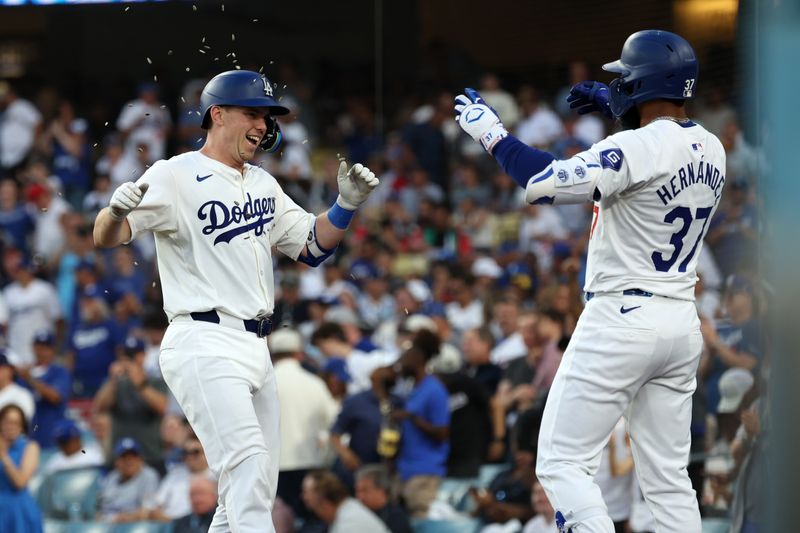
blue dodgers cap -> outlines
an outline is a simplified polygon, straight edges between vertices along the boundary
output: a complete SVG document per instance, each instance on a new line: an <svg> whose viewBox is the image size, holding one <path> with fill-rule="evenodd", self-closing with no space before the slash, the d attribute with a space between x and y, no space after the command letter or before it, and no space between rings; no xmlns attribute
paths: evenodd
<svg viewBox="0 0 800 533"><path fill-rule="evenodd" d="M14 366L10 361L8 358L7 353L4 349L0 348L0 366L8 366L13 368Z"/></svg>
<svg viewBox="0 0 800 533"><path fill-rule="evenodd" d="M64 419L56 424L52 432L52 440L57 443L62 443L74 438L80 438L81 433L76 424L71 419Z"/></svg>
<svg viewBox="0 0 800 533"><path fill-rule="evenodd" d="M140 446L138 442L132 438L126 437L117 442L114 448L114 457L117 458L127 453L136 453L137 455L141 455L141 450Z"/></svg>
<svg viewBox="0 0 800 533"><path fill-rule="evenodd" d="M323 373L329 373L334 375L344 383L349 383L352 379L347 369L346 361L342 358L335 357L328 359L323 368Z"/></svg>
<svg viewBox="0 0 800 533"><path fill-rule="evenodd" d="M49 330L41 330L36 332L33 339L33 344L43 344L51 346L55 345L55 336L53 332Z"/></svg>
<svg viewBox="0 0 800 533"><path fill-rule="evenodd" d="M145 351L145 345L144 341L138 338L139 337L129 336L124 343L124 349L126 353L130 355L144 351Z"/></svg>

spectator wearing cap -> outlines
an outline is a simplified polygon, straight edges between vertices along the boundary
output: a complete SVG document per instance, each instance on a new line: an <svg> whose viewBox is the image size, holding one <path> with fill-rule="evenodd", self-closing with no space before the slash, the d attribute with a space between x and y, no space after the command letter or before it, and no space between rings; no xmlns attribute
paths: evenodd
<svg viewBox="0 0 800 533"><path fill-rule="evenodd" d="M339 405L347 396L347 391L348 385L352 382L352 378L349 373L346 360L338 357L330 357L325 362L320 372L320 374L328 390L335 402Z"/></svg>
<svg viewBox="0 0 800 533"><path fill-rule="evenodd" d="M20 192L18 182L11 178L4 178L0 183L0 236L5 246L17 248L24 253L28 253L28 241L35 228L33 217L20 199Z"/></svg>
<svg viewBox="0 0 800 533"><path fill-rule="evenodd" d="M216 511L218 498L217 489L217 483L202 475L196 475L191 478L189 489L189 497L191 504L191 513L177 519L172 522L172 533L207 533Z"/></svg>
<svg viewBox="0 0 800 533"><path fill-rule="evenodd" d="M0 408L12 404L17 406L21 409L25 416L26 420L32 420L35 412L35 402L32 393L26 388L21 386L14 381L15 375L15 368L9 359L6 351L0 348Z"/></svg>
<svg viewBox="0 0 800 533"><path fill-rule="evenodd" d="M62 317L57 292L52 284L35 276L35 266L32 260L21 255L19 261L10 267L10 273L14 281L4 288L3 296L8 307L9 316L7 332L8 347L16 358L14 362L22 366L31 366L34 362L32 343L34 334L41 330L57 328Z"/></svg>
<svg viewBox="0 0 800 533"><path fill-rule="evenodd" d="M22 410L16 404L10 404L0 408L0 530L4 533L42 533L42 519L40 510L28 489L28 483L39 466L40 452L38 445L27 438L28 422Z"/></svg>
<svg viewBox="0 0 800 533"><path fill-rule="evenodd" d="M302 334L291 328L280 328L270 335L268 344L274 368L281 414L281 448L280 452L278 494L299 516L306 514L299 497L303 479L309 470L322 467L328 440L328 430L339 408L322 379L303 368L300 362L305 358Z"/></svg>
<svg viewBox="0 0 800 533"><path fill-rule="evenodd" d="M56 424L52 432L52 440L57 447L58 451L50 457L43 467L44 474L48 475L60 471L91 466L102 467L106 462L102 450L96 442L83 442L80 429L72 420L65 418Z"/></svg>
<svg viewBox="0 0 800 533"><path fill-rule="evenodd" d="M191 479L195 476L202 476L216 483L216 479L210 470L201 443L195 435L190 435L181 445L183 463L172 467L161 481L156 493L147 498L140 512L140 519L164 522L169 522L191 513L190 488Z"/></svg>
<svg viewBox="0 0 800 533"><path fill-rule="evenodd" d="M145 295L144 292L146 280L140 269L136 269L134 249L129 246L123 246L117 248L113 251L112 270L108 287L114 299L119 299L128 294L133 294L138 302L143 301Z"/></svg>
<svg viewBox="0 0 800 533"><path fill-rule="evenodd" d="M302 498L305 505L323 522L328 525L328 533L350 533L355 532L390 533L378 517L359 501L349 496L347 488L333 473L325 471L315 471L308 474L304 479L302 485Z"/></svg>
<svg viewBox="0 0 800 533"><path fill-rule="evenodd" d="M9 173L18 168L23 164L34 144L34 140L42 125L42 116L33 104L27 100L20 97L12 85L5 81L0 81L0 113L4 117L0 124L0 174Z"/></svg>
<svg viewBox="0 0 800 533"><path fill-rule="evenodd" d="M135 437L141 444L141 455L147 463L163 472L163 454L160 438L160 424L167 407L167 386L161 378L148 377L144 369L145 345L143 341L135 337L129 337L124 343L124 356L111 365L108 378L94 397L94 407L97 411L110 413L112 423L112 440L116 442L121 439Z"/></svg>
<svg viewBox="0 0 800 533"><path fill-rule="evenodd" d="M710 510L725 512L731 503L733 474L735 466L731 451L732 445L739 429L745 395L752 389L755 381L751 372L742 368L730 368L723 373L719 381L720 401L718 405L716 417L716 436L711 437L713 444L706 454L705 467L706 478L704 483L702 503Z"/></svg>
<svg viewBox="0 0 800 533"><path fill-rule="evenodd" d="M332 358L338 358L346 360L347 374L352 378L347 388L348 395L366 390L371 387L370 374L377 368L393 363L396 359L396 355L377 350L370 353L355 349L348 339L344 329L341 325L333 322L323 322L312 335L311 341L327 359Z"/></svg>
<svg viewBox="0 0 800 533"><path fill-rule="evenodd" d="M427 368L432 356L431 351L413 345L401 355L398 366L400 375L413 381L413 388L406 399L404 409L394 409L390 415L393 421L401 425L402 438L396 461L397 470L402 484L402 495L409 513L415 518L424 518L435 498L442 479L446 475L450 433L450 409L447 389L437 378L429 373ZM400 377L394 367L385 367L378 372L391 377ZM375 384L385 387L385 380ZM387 393L384 389L380 394L384 397Z"/></svg>
<svg viewBox="0 0 800 533"><path fill-rule="evenodd" d="M140 511L144 502L157 491L159 480L159 475L153 468L145 464L139 443L132 438L124 438L116 443L113 450L114 462L114 469L102 480L98 500L98 507L97 518L105 522L123 523L140 520Z"/></svg>
<svg viewBox="0 0 800 533"><path fill-rule="evenodd" d="M45 449L50 448L54 445L51 436L56 425L64 419L65 411L71 392L71 378L67 369L55 363L56 351L55 345L56 341L54 333L48 330L43 330L36 333L33 340L33 349L37 363L32 367L22 367L17 369L17 374L22 383L32 390L35 398L36 412L32 420L33 431L32 438L38 442L41 448Z"/></svg>
<svg viewBox="0 0 800 533"><path fill-rule="evenodd" d="M100 288L96 286L90 286L85 289L79 300L79 318L72 326L67 345L67 365L72 368L73 380L73 395L82 398L89 398L93 397L109 374L110 367L115 358L117 346L120 342L108 305Z"/></svg>
<svg viewBox="0 0 800 533"><path fill-rule="evenodd" d="M33 207L35 223L35 229L33 237L33 253L48 263L55 260L64 248L66 237L62 223L62 218L71 211L70 205L62 198L55 194L50 184L46 182L37 182L29 187L27 194L28 203Z"/></svg>
<svg viewBox="0 0 800 533"><path fill-rule="evenodd" d="M77 299L86 286L97 283L98 279L95 265L97 252L95 250L90 228L79 218L77 226L67 233L66 248L60 256L56 266L55 284L58 292L61 307L70 322L79 314Z"/></svg>
<svg viewBox="0 0 800 533"><path fill-rule="evenodd" d="M49 156L53 162L53 169L63 188L65 197L76 211L81 209L82 200L88 189L91 181L92 159L91 148L87 140L88 124L86 120L76 117L74 107L71 101L65 99L59 104L58 113L41 135L37 142L45 154Z"/></svg>
<svg viewBox="0 0 800 533"><path fill-rule="evenodd" d="M719 321L716 325L706 319L700 323L705 344L711 356L706 382L707 390L707 404L709 412L716 412L720 395L718 384L722 374L729 368L742 368L755 374L759 372L761 352L761 331L755 312L754 292L750 281L740 276L735 276L730 279L725 292L724 303L727 319Z"/></svg>
<svg viewBox="0 0 800 533"><path fill-rule="evenodd" d="M389 498L390 480L386 467L380 464L371 464L361 467L355 474L355 496L361 503L381 519L391 533L413 533L407 514L397 505L391 503Z"/></svg>

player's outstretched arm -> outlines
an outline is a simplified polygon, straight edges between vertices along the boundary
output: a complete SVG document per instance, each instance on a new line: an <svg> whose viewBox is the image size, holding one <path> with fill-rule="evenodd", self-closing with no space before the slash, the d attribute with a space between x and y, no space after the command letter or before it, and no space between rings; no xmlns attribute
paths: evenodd
<svg viewBox="0 0 800 533"><path fill-rule="evenodd" d="M520 187L526 188L530 178L545 169L555 158L552 154L528 146L517 139L506 130L494 109L487 105L480 95L474 89L466 88L465 94L456 96L454 110L459 126L475 140L481 143L485 150L494 156L505 172L514 179Z"/></svg>
<svg viewBox="0 0 800 533"><path fill-rule="evenodd" d="M130 226L126 219L127 215L141 203L142 199L148 188L148 184L144 183L139 186L132 182L127 182L118 187L112 196L108 207L102 209L96 218L93 233L94 242L96 247L113 247L129 241L132 235Z"/></svg>
<svg viewBox="0 0 800 533"><path fill-rule="evenodd" d="M339 168L337 178L339 190L339 195L333 206L328 210L317 216L314 226L299 260L312 266L317 266L333 253L341 240L358 207L366 201L369 195L379 185L379 180L370 169L359 163L348 170L346 162L342 161Z"/></svg>

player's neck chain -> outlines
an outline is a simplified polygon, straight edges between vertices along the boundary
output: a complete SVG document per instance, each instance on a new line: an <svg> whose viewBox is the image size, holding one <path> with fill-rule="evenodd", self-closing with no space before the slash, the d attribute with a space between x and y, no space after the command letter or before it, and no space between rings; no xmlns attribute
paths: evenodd
<svg viewBox="0 0 800 533"><path fill-rule="evenodd" d="M685 124L689 122L691 120L688 118L678 118L670 116L658 116L650 121L648 124L649 124L658 120L669 120L679 124Z"/></svg>

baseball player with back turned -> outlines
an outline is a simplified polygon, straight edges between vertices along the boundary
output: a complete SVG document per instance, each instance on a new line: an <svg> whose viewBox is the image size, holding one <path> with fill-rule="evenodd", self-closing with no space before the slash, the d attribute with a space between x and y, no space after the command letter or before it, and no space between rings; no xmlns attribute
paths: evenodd
<svg viewBox="0 0 800 533"><path fill-rule="evenodd" d="M170 322L161 346L160 363L163 375L204 447L210 466L219 479L219 504L209 531L241 533L274 531L271 513L276 493L280 447L278 396L266 338L271 330L270 315L275 305L271 247L292 258L315 267L331 255L341 240L355 211L379 183L373 173L359 163L349 170L343 161L338 172L339 197L329 210L317 216L307 213L285 194L273 176L250 163L259 147L273 152L280 140L280 129L273 116L290 112L273 98L273 88L268 79L253 71L235 70L218 74L202 91L203 127L209 131L202 149L157 162L136 182L123 183L113 194L108 207L99 212L94 229L95 245L109 247L129 242L144 232L154 232L165 310Z"/></svg>
<svg viewBox="0 0 800 533"><path fill-rule="evenodd" d="M620 416L626 416L640 486L657 522L657 532L700 533L701 523L696 498L686 471L690 445L691 398L696 386L695 375L703 343L694 302L695 267L711 217L718 205L725 180L725 154L720 140L687 117L683 103L694 95L699 66L691 45L679 36L665 31L650 30L634 33L625 42L620 59L602 67L618 75L608 87L598 82L584 82L572 88L568 101L581 113L599 111L621 120L625 129L567 160L557 160L548 153L528 147L507 133L495 112L470 88L455 99L459 125L485 148L526 191L526 201L533 204L564 204L594 201L594 215L590 231L585 290L587 302L559 368L547 400L538 443L537 474L557 512L556 520L562 533L611 533L615 530L594 480L603 448Z"/></svg>

